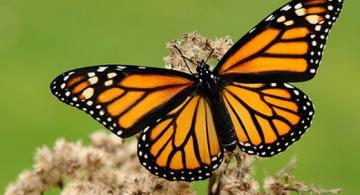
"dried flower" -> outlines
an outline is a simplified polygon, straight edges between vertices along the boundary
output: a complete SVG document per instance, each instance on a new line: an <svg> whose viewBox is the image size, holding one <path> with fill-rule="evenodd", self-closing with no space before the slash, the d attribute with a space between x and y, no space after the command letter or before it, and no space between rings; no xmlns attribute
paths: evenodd
<svg viewBox="0 0 360 195"><path fill-rule="evenodd" d="M19 175L17 181L9 185L6 191L5 195L39 195L43 193L48 189L52 187L57 187L62 188L61 195L94 194L127 194L131 195L144 194L158 194L189 195L195 194L191 187L190 183L182 182L171 182L153 175L143 168L138 161L136 153L136 139L125 143L120 139L113 135L100 131L90 135L91 146L83 146L80 142L72 143L68 142L63 139L56 141L54 148L42 147L37 150L35 160L33 171L25 171ZM292 179L291 172L295 165L296 160L292 159L286 167L273 176L266 177L264 181L264 192L261 192L258 182L252 177L252 162L258 158L246 154L240 151L225 154L224 161L217 171L211 178L209 184L209 194L215 195L219 194L274 195L283 195L290 194L291 191L297 192L322 194L331 193L339 193L341 189L334 189L328 190L305 185Z"/></svg>
<svg viewBox="0 0 360 195"><path fill-rule="evenodd" d="M126 183L129 188L125 191L125 194L130 194L134 195L139 194L156 194L160 195L162 194L183 195L191 195L195 194L191 188L189 183L185 182L170 182L162 178L153 175L148 172L147 172L141 176L127 181Z"/></svg>
<svg viewBox="0 0 360 195"><path fill-rule="evenodd" d="M296 159L297 158L293 157L286 166L273 176L267 176L264 180L264 186L265 194L268 195L287 195L291 193L292 192L304 193L323 194L337 194L341 192L341 189L337 188L333 189L329 189L320 188L312 186L309 186L297 181L294 181L294 176L291 175L292 170L295 168L296 163Z"/></svg>
<svg viewBox="0 0 360 195"><path fill-rule="evenodd" d="M237 149L234 153L230 153L225 156L225 160L223 164L219 169L219 170L216 174L212 176L209 189L211 189L211 194L215 195L222 194L228 195L237 194L259 194L260 190L258 183L252 176L252 164L256 157L250 156L238 150Z"/></svg>
<svg viewBox="0 0 360 195"><path fill-rule="evenodd" d="M138 161L136 151L137 148L135 139L123 145L123 141L114 135L99 131L90 135L91 146L83 146L80 142L72 143L68 142L63 139L56 141L54 148L42 147L37 150L35 157L35 162L33 171L26 171L19 175L17 182L9 185L6 191L5 195L39 195L43 193L48 189L52 187L57 187L62 188L61 195L94 194L165 194L194 194L190 187L190 183L180 182L170 182L152 175L147 170L142 167Z"/></svg>
<svg viewBox="0 0 360 195"><path fill-rule="evenodd" d="M44 187L45 187L41 177L40 177L36 174L30 171L25 171L18 176L18 181L15 183L11 184L8 186L5 194L8 195L39 195L44 191Z"/></svg>
<svg viewBox="0 0 360 195"><path fill-rule="evenodd" d="M186 72L190 73L189 72L185 64L184 57L188 59L187 64L189 65L192 72L195 72L198 61L199 62L207 60L210 62L214 60L217 61L221 58L232 45L233 42L229 36L226 36L223 38L212 40L201 36L196 32L191 33L187 33L183 35L183 39L179 40L174 40L168 43L167 43L166 47L170 50L171 54L165 57L164 60L167 68ZM190 63L191 60L194 63Z"/></svg>

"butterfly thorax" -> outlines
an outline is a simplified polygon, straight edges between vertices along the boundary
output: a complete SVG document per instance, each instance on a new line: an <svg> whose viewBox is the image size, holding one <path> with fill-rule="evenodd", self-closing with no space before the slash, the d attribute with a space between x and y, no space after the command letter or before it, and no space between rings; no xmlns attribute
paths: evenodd
<svg viewBox="0 0 360 195"><path fill-rule="evenodd" d="M210 96L215 94L213 93L218 93L218 84L217 79L213 73L210 69L209 65L208 65L204 63L200 63L197 67L196 72L197 70L197 74L195 74L196 81L197 83L197 87L200 93L206 96Z"/></svg>

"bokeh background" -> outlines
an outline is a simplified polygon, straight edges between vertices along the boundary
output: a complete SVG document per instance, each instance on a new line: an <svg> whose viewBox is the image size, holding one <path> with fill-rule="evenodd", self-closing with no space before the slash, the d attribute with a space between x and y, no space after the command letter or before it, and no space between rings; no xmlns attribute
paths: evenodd
<svg viewBox="0 0 360 195"><path fill-rule="evenodd" d="M49 88L50 81L59 74L67 70L88 65L113 63L136 64L161 67L165 64L162 59L168 54L165 43L175 38L179 38L185 32L198 31L201 35L213 38L230 35L235 41L272 11L284 4L287 0L229 0L223 1L207 0L195 1L185 0L127 1L109 0L105 1L71 0L52 1L44 0L0 0L0 155L0 194L9 182L14 181L19 172L27 168L31 168L34 153L36 148L43 145L52 145L57 138L64 137L70 140L86 140L89 133L102 127L95 121L81 112L61 103L51 95ZM346 0L342 14L330 35L319 73L313 80L297 85L311 97L316 107L316 115L310 130L303 138L286 152L275 157L257 162L255 176L261 178L280 169L294 154L299 159L295 172L296 178L309 184L313 183L327 188L338 187L343 188L343 194L359 194L360 156L360 86L359 42L360 28L359 11L360 1ZM200 182L195 185L198 192L206 192L206 182ZM56 194L57 190L52 190L49 194Z"/></svg>

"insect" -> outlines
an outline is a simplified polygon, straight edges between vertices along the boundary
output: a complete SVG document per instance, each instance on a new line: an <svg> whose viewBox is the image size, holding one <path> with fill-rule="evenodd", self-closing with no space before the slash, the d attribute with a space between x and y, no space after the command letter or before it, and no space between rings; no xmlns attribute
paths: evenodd
<svg viewBox="0 0 360 195"><path fill-rule="evenodd" d="M179 71L157 68L123 65L102 65L71 70L60 75L51 83L51 92L63 102L86 112L116 135L124 138L140 133L138 144L138 156L142 165L152 173L169 180L179 180L190 181L207 179L221 163L225 150L232 152L237 146L246 153L268 158L285 150L302 136L309 127L315 110L308 96L287 82L300 82L309 80L315 76L321 59L329 31L341 11L343 0L293 0L268 16L242 38L226 53L213 70L204 61L199 63L195 74L189 74Z"/></svg>

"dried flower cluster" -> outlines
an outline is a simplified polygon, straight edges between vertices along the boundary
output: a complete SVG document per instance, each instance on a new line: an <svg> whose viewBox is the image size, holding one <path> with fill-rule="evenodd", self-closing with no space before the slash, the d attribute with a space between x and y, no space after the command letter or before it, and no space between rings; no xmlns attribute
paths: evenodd
<svg viewBox="0 0 360 195"><path fill-rule="evenodd" d="M51 149L47 147L39 148L35 156L35 163L31 171L25 171L19 175L17 181L9 185L4 195L41 195L47 190L56 187L62 190L61 195L78 195L82 194L93 195L116 195L127 194L131 195L150 194L156 194L189 195L196 194L191 188L190 183L182 182L171 182L161 178L154 176L141 166L137 159L136 150L136 139L125 143L114 135L108 134L103 131L93 133L90 137L90 146L85 146L78 142L74 143L68 142L63 139L56 141L55 146ZM339 193L341 189L336 189L328 190L305 185L299 182L292 180L291 172L296 161L292 160L286 168L274 176L269 176L265 178L263 191L260 190L259 183L252 177L252 163L256 158L239 151L225 155L224 163L220 166L218 170L210 179L208 187L208 195L231 195L235 194L246 195L285 195L296 192L322 194L333 193L331 194Z"/></svg>
<svg viewBox="0 0 360 195"><path fill-rule="evenodd" d="M190 183L182 182L170 182L164 179L154 176L141 166L138 160L136 152L136 140L130 140L126 143L116 136L101 131L93 133L90 137L90 146L85 146L79 142L71 143L59 138L52 149L45 147L39 148L35 156L35 163L32 170L21 173L16 181L8 186L5 195L41 195L48 189L56 187L61 189L61 195L78 195L82 194L93 195L100 195L129 194L133 195L148 194L166 194L177 195L196 194L191 188ZM295 160L290 161L289 165L274 176L265 177L263 189L259 187L259 182L253 178L252 162L258 159L239 151L232 153L226 153L222 164L209 180L208 195L231 195L235 194L246 195L286 195L292 192L321 194L330 193L339 193L340 189L328 190L305 185L294 180L291 171L295 165ZM197 32L185 34L182 40L175 40L167 44L172 54L164 58L167 68L188 72L195 71L197 62L204 60L215 61L219 60L232 45L232 40L228 37L212 40L202 37ZM188 64L189 68L185 65L185 57Z"/></svg>
<svg viewBox="0 0 360 195"><path fill-rule="evenodd" d="M207 59L210 65L212 61L218 61L226 52L232 46L233 42L229 36L213 40L201 36L196 32L184 34L183 39L177 40L176 39L168 43L167 43L166 47L170 50L171 54L163 59L165 60L166 68L183 71L189 73L189 71L185 65L185 61L183 57L185 57L190 60L186 60L192 72L195 72L197 63L203 60L206 61ZM191 60L194 63L190 63Z"/></svg>
<svg viewBox="0 0 360 195"><path fill-rule="evenodd" d="M35 164L32 171L25 171L18 176L18 180L14 183L9 185L6 191L5 195L38 195L42 194L47 190L53 187L57 187L62 189L61 195L81 195L86 194L91 195L138 194L193 194L189 184L184 182L179 182L171 183L163 179L154 176L141 166L137 159L136 150L136 139L125 144L117 136L106 134L105 131L94 132L90 137L91 145L86 147L79 142L73 143L68 142L63 139L57 140L53 149L43 147L37 150L35 158Z"/></svg>

